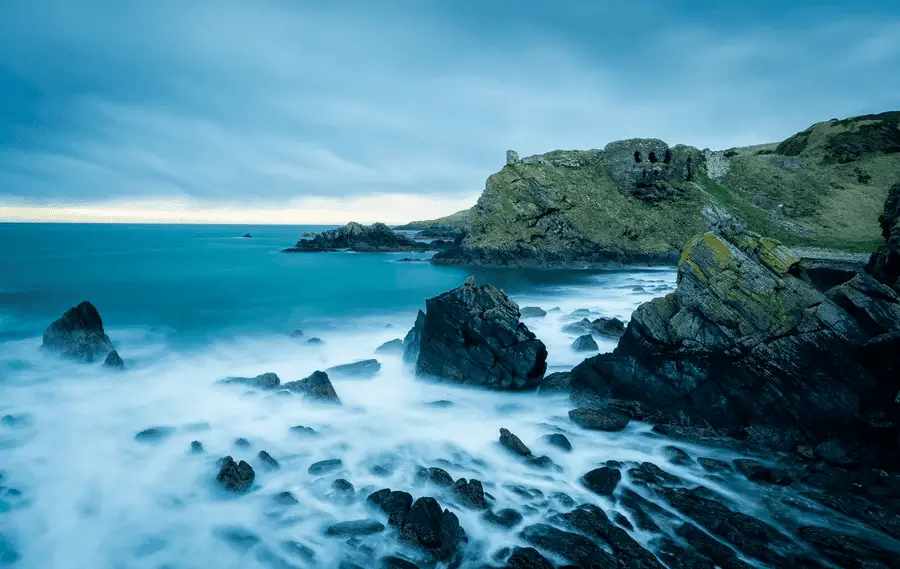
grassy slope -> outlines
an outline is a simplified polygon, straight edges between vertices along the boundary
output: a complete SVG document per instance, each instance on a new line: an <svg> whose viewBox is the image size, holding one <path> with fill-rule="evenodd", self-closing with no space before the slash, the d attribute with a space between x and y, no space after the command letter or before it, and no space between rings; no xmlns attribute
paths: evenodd
<svg viewBox="0 0 900 569"><path fill-rule="evenodd" d="M466 226L470 210L463 210L441 218L430 220L414 221L404 225L395 227L395 229L410 230L421 230L430 229L435 227L454 228L462 228Z"/></svg>

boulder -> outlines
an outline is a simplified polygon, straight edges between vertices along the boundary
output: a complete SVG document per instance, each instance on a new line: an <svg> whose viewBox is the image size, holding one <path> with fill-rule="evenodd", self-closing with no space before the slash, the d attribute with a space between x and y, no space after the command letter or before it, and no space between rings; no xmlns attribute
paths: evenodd
<svg viewBox="0 0 900 569"><path fill-rule="evenodd" d="M220 462L219 466L220 470L216 478L219 484L227 490L238 493L246 492L252 485L255 478L255 473L253 469L249 464L242 460L237 464L231 456L226 456Z"/></svg>
<svg viewBox="0 0 900 569"><path fill-rule="evenodd" d="M340 405L341 402L333 387L327 374L321 371L317 371L302 380L286 383L282 386L285 390L302 395L304 400L325 403L336 404Z"/></svg>
<svg viewBox="0 0 900 569"><path fill-rule="evenodd" d="M59 354L64 357L87 362L92 362L105 357L115 350L110 338L105 334L101 318L95 307L89 302L85 301L68 310L58 319L49 325L43 334L42 349Z"/></svg>
<svg viewBox="0 0 900 569"><path fill-rule="evenodd" d="M125 365L123 360L115 349L107 355L104 361L103 366L116 369L124 369Z"/></svg>
<svg viewBox="0 0 900 569"><path fill-rule="evenodd" d="M588 489L597 494L608 497L612 497L614 491L622 477L620 470L605 466L590 471L583 476L582 482Z"/></svg>
<svg viewBox="0 0 900 569"><path fill-rule="evenodd" d="M641 305L635 312L614 352L589 358L572 370L572 388L595 400L612 398L637 401L650 406L658 415L673 416L728 432L748 429L765 435L759 443L774 446L847 438L895 441L878 447L879 460L896 461L900 375L886 371L879 361L865 357L866 347L883 341L890 345L900 323L897 317L898 299L891 289L861 275L824 294L805 279L797 256L777 242L746 230L738 221L721 217L716 230L693 237L684 249L679 263L676 292Z"/></svg>
<svg viewBox="0 0 900 569"><path fill-rule="evenodd" d="M539 307L527 306L520 309L521 318L540 317L546 316L547 312Z"/></svg>
<svg viewBox="0 0 900 569"><path fill-rule="evenodd" d="M399 339L395 339L389 341L382 344L377 348L376 347L375 353L380 354L404 354L404 344L403 340Z"/></svg>
<svg viewBox="0 0 900 569"><path fill-rule="evenodd" d="M515 510L509 508L505 508L498 511L488 511L483 515L484 520L494 525L506 528L510 528L516 526L522 521L523 517L520 513Z"/></svg>
<svg viewBox="0 0 900 569"><path fill-rule="evenodd" d="M629 422L629 418L624 414L614 410L586 408L579 408L569 412L569 416L572 421L583 428L591 430L610 431L619 431L625 428Z"/></svg>
<svg viewBox="0 0 900 569"><path fill-rule="evenodd" d="M217 383L225 385L240 385L257 389L266 390L270 390L278 388L281 384L280 379L276 373L268 372L254 377L229 377L221 380Z"/></svg>
<svg viewBox="0 0 900 569"><path fill-rule="evenodd" d="M453 493L457 500L463 505L472 509L487 509L487 503L485 499L485 495L481 481L475 479L467 480L464 478L460 478L453 484Z"/></svg>
<svg viewBox="0 0 900 569"><path fill-rule="evenodd" d="M258 454L258 457L260 461L267 469L272 470L276 470L280 468L278 461L273 457L265 450L261 450Z"/></svg>
<svg viewBox="0 0 900 569"><path fill-rule="evenodd" d="M625 331L625 324L617 318L597 318L591 324L591 329L600 336L611 337L620 337Z"/></svg>
<svg viewBox="0 0 900 569"><path fill-rule="evenodd" d="M341 522L333 524L326 529L325 534L330 537L349 537L370 535L384 531L385 526L376 520L367 519L357 520Z"/></svg>
<svg viewBox="0 0 900 569"><path fill-rule="evenodd" d="M319 475L333 472L342 468L343 464L341 459L329 459L314 463L308 467L308 473L312 475Z"/></svg>
<svg viewBox="0 0 900 569"><path fill-rule="evenodd" d="M572 349L576 351L598 351L599 347L591 334L584 334L576 339L571 346Z"/></svg>
<svg viewBox="0 0 900 569"><path fill-rule="evenodd" d="M547 347L520 321L518 306L501 291L491 285L477 285L471 276L461 287L428 300L421 328L416 369L417 376L451 382L476 385L494 389L527 389L537 387L546 372Z"/></svg>
<svg viewBox="0 0 900 569"><path fill-rule="evenodd" d="M572 449L572 445L568 438L564 435L560 433L552 433L554 434L545 435L543 438L547 443L560 449L566 452L570 452Z"/></svg>
<svg viewBox="0 0 900 569"><path fill-rule="evenodd" d="M554 565L533 548L529 547L528 548L516 547L506 562L506 569L554 569Z"/></svg>
<svg viewBox="0 0 900 569"><path fill-rule="evenodd" d="M435 559L441 561L451 560L459 554L459 546L465 534L460 526L457 516L448 510L442 510L438 502L433 497L423 497L416 500L411 507L404 523L400 531L401 540L417 547L428 553Z"/></svg>
<svg viewBox="0 0 900 569"><path fill-rule="evenodd" d="M582 318L581 320L564 325L561 329L565 333L582 335L585 334L589 334L592 329L593 324L592 321L587 318Z"/></svg>
<svg viewBox="0 0 900 569"><path fill-rule="evenodd" d="M373 377L381 370L381 364L375 359L369 359L335 366L325 369L327 374L358 377L364 377L368 378Z"/></svg>
<svg viewBox="0 0 900 569"><path fill-rule="evenodd" d="M501 428L499 441L502 446L513 453L522 456L531 456L532 452L517 436L505 428Z"/></svg>
<svg viewBox="0 0 900 569"><path fill-rule="evenodd" d="M416 481L419 483L429 482L439 486L450 487L454 485L454 480L447 471L437 467L431 467L429 468L422 468L417 471L416 476Z"/></svg>
<svg viewBox="0 0 900 569"><path fill-rule="evenodd" d="M396 232L383 223L376 223L366 227L354 221L342 227L318 233L308 238L303 238L294 245L283 252L323 252L349 250L359 252L379 252L424 251L429 249L429 245L418 241L406 235Z"/></svg>

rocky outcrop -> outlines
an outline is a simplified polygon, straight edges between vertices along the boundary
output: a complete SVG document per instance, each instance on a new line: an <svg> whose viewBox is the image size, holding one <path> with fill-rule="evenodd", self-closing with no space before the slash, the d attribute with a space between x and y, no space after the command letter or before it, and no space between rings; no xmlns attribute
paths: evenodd
<svg viewBox="0 0 900 569"><path fill-rule="evenodd" d="M375 359L369 359L335 366L325 369L326 373L336 375L371 378L378 374L381 368L381 364Z"/></svg>
<svg viewBox="0 0 900 569"><path fill-rule="evenodd" d="M267 372L254 377L230 377L219 380L218 384L227 385L239 385L256 389L267 390L272 390L278 388L281 384L280 378L274 372Z"/></svg>
<svg viewBox="0 0 900 569"><path fill-rule="evenodd" d="M96 308L89 302L85 301L68 310L44 331L42 349L58 354L64 357L87 362L93 362L105 358L115 349L111 341L104 331L102 320Z"/></svg>
<svg viewBox="0 0 900 569"><path fill-rule="evenodd" d="M327 374L321 371L316 371L304 379L283 384L282 388L290 392L302 395L304 400L314 401L312 402L335 404L340 405L341 401L333 387Z"/></svg>
<svg viewBox="0 0 900 569"><path fill-rule="evenodd" d="M866 355L874 349L883 352L886 345L899 347L900 303L892 290L863 275L824 294L805 279L795 255L777 242L748 231L740 223L723 217L716 225L718 230L693 237L680 257L677 291L639 306L614 352L587 359L572 371L572 388L604 397L641 401L661 414L679 415L712 427L723 428L744 439L758 427L766 426L767 444L791 448L798 443L842 439L852 445L866 439L866 452L896 454L900 376L886 372L878 361Z"/></svg>
<svg viewBox="0 0 900 569"><path fill-rule="evenodd" d="M403 341L403 362L409 364L415 364L418 358L421 336L425 321L425 313L419 309L414 325L408 332Z"/></svg>
<svg viewBox="0 0 900 569"><path fill-rule="evenodd" d="M231 456L227 456L219 461L219 472L217 475L217 481L226 490L237 493L243 493L250 489L255 478L255 473L252 467L246 461L235 462Z"/></svg>
<svg viewBox="0 0 900 569"><path fill-rule="evenodd" d="M449 561L457 558L461 553L460 548L466 540L466 535L455 514L446 509L442 509L437 501L431 497L421 497L413 502L412 496L405 492L382 489L368 496L367 502L375 506L388 516L388 525L398 529L401 540L425 553L435 561Z"/></svg>
<svg viewBox="0 0 900 569"><path fill-rule="evenodd" d="M866 270L881 282L893 288L895 292L900 292L900 182L890 188L883 212L879 218L883 238L885 242L881 248L871 256Z"/></svg>
<svg viewBox="0 0 900 569"><path fill-rule="evenodd" d="M547 347L520 321L519 307L501 291L491 285L478 285L471 276L464 285L426 301L426 310L419 326L419 318L415 329L419 330L418 353L416 359L416 373L419 377L480 386L496 389L528 389L537 387L546 372Z"/></svg>
<svg viewBox="0 0 900 569"><path fill-rule="evenodd" d="M424 251L432 249L432 244L419 242L406 235L398 233L383 223L376 223L370 226L366 226L352 222L342 227L322 232L311 238L303 238L293 246L283 251L288 252L318 252L341 251L347 250L359 252L383 252Z"/></svg>

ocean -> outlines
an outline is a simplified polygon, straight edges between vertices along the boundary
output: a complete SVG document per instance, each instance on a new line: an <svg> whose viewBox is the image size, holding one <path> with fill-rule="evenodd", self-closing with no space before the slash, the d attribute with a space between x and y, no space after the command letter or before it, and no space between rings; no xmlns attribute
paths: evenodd
<svg viewBox="0 0 900 569"><path fill-rule="evenodd" d="M578 478L606 460L661 462L666 439L649 435L650 426L634 423L618 434L583 431L568 422L568 397L494 392L417 381L398 355L374 354L376 346L406 334L425 299L460 285L469 276L503 288L519 305L560 309L525 322L548 346L550 371L570 369L587 355L570 349L575 336L561 331L577 308L627 320L638 304L675 289L674 268L595 270L509 270L438 266L400 260L425 254L280 253L313 227L160 225L0 224L0 484L0 563L25 568L160 569L276 567L336 567L348 559L363 567L381 555L409 552L387 533L353 539L328 537L324 529L336 522L376 517L364 502L371 491L388 488L434 497L457 514L469 537L464 567L476 567L522 541L516 531L488 523L481 513L460 506L448 488L417 485L415 474L420 467L440 466L454 476L481 480L495 510L514 508L531 524L563 509L564 497L612 508L612 502L585 489ZM93 302L127 367L121 372L56 359L39 351L42 330L68 308L84 300ZM383 367L374 379L332 379L343 406L324 408L217 384L219 378L275 372L285 382L300 379L318 369L377 356ZM215 482L217 460L227 455L254 465L257 475L250 493L238 497L222 495ZM563 471L537 471L511 458L498 444L499 428L509 428L539 454L548 454ZM341 468L323 476L308 473L310 464L325 459L341 459ZM563 431L575 447L568 453L548 444L545 435ZM160 426L167 436L151 444L135 440L137 432ZM278 470L263 470L256 455L264 449L281 464ZM728 459L727 451L680 446L692 454ZM696 470L672 464L666 468L687 480L699 480ZM336 477L348 480L355 489L348 495L331 487ZM299 424L316 430L317 436L302 437L289 428ZM298 503L286 506L274 497L289 491ZM205 453L188 453L193 440L202 443ZM614 342L598 339L601 351L613 350ZM323 340L318 347L302 343L312 336Z"/></svg>

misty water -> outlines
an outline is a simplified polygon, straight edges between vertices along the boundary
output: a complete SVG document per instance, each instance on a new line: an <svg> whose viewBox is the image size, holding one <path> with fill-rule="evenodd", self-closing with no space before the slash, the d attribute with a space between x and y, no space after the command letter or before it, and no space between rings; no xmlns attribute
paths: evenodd
<svg viewBox="0 0 900 569"><path fill-rule="evenodd" d="M568 421L569 397L492 392L417 381L398 354L374 354L376 346L404 335L427 298L461 284L472 270L398 261L408 255L284 254L277 250L292 243L305 228L82 226L5 226L4 243L17 239L0 272L0 498L0 563L26 568L127 568L334 567L347 558L367 568L381 555L407 552L389 531L357 539L327 537L324 530L335 522L384 517L366 506L365 496L382 487L433 497L456 513L469 538L465 566L480 566L505 547L523 544L518 531L576 503L595 503L611 513L614 503L587 490L578 478L610 459L628 463L654 462L687 482L702 483L740 509L766 517L759 488L736 477L710 477L697 467L668 464L661 448L673 443L634 421L621 433L587 432ZM548 346L550 372L570 368L588 355L569 348L576 336L561 331L577 308L626 319L639 304L674 289L674 269L622 269L603 271L476 271L478 282L501 285L519 305L559 309L525 322ZM127 368L122 372L55 359L39 351L41 330L67 308L83 300L94 301ZM302 379L317 370L376 356L383 368L374 379L331 378L343 405L333 408L218 383L219 378L276 372L283 382ZM494 526L456 501L450 489L416 482L418 468L441 466L453 476L482 480L492 510L514 508L525 518L512 530ZM253 464L257 476L249 493L237 496L224 493L215 482L217 460L227 455ZM507 453L497 442L501 426L515 433L538 454L549 455L563 470L536 470ZM734 453L677 443L692 456L733 459ZM546 443L543 436L563 432L575 447L568 453ZM343 466L325 474L309 474L311 463L339 458ZM137 432L161 426L166 436L151 442L135 440ZM264 449L281 464L278 470L267 470L256 455ZM340 477L353 483L352 495L334 490L331 483ZM287 490L298 503L280 503L275 497ZM632 536L649 545L652 536L633 529ZM598 338L601 351L613 350L614 342ZM204 453L189 452L194 440L202 442ZM299 425L314 429L315 436L290 429ZM303 344L308 337L322 338L321 346ZM303 330L303 340L288 336L293 329ZM642 492L625 478L620 486ZM249 230L254 239L237 238Z"/></svg>

